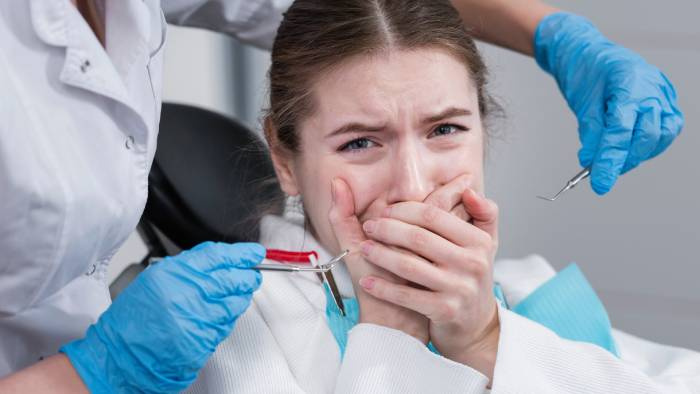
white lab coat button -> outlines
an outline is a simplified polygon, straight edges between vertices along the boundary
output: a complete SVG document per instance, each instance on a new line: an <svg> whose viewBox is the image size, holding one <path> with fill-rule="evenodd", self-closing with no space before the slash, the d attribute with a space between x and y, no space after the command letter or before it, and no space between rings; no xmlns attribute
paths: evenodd
<svg viewBox="0 0 700 394"><path fill-rule="evenodd" d="M84 73L86 73L91 64L89 60L86 59L80 66L81 71Z"/></svg>
<svg viewBox="0 0 700 394"><path fill-rule="evenodd" d="M130 150L132 148L135 141L135 140L133 136L129 136L126 140L125 143L125 147Z"/></svg>

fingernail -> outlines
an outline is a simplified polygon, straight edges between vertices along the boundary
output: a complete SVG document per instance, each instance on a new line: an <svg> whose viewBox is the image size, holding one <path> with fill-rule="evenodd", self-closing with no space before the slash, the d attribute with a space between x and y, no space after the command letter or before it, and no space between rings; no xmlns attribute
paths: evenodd
<svg viewBox="0 0 700 394"><path fill-rule="evenodd" d="M359 284L364 288L368 290L371 290L373 287L375 283L375 279L370 277L364 277L359 280Z"/></svg>
<svg viewBox="0 0 700 394"><path fill-rule="evenodd" d="M390 217L392 209L392 207L391 206L387 206L382 212L382 216L385 217Z"/></svg>
<svg viewBox="0 0 700 394"><path fill-rule="evenodd" d="M360 244L361 252L364 256L368 256L373 246L373 242L371 241L364 241Z"/></svg>
<svg viewBox="0 0 700 394"><path fill-rule="evenodd" d="M364 231L368 233L372 233L376 228L377 225L376 222L377 221L369 220L363 223L363 227Z"/></svg>

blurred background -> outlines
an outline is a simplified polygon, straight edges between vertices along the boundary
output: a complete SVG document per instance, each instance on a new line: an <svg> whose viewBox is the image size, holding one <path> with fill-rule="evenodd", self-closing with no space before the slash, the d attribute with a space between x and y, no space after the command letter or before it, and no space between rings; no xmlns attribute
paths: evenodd
<svg viewBox="0 0 700 394"><path fill-rule="evenodd" d="M659 342L700 350L700 215L700 47L700 2L688 0L683 1L619 0L614 2L550 1L553 5L588 17L611 39L636 51L661 68L675 84L686 119L685 130L667 152L621 178L611 193L603 197L595 195L586 182L554 203L537 200L535 194L553 194L571 177L580 170L576 154L579 147L576 118L568 108L553 79L539 69L531 58L487 45L481 46L491 71L491 91L505 107L507 118L495 124L499 137L492 140L487 165L488 193L501 207L501 239L500 258L516 258L535 253L544 256L559 270L572 262L578 263L606 305L614 326L636 335ZM229 37L205 31L170 26L165 58L164 101L191 104L235 117L258 131L260 110L266 101L265 79L269 61L269 52L239 44ZM135 232L113 260L108 279L113 279L129 264L141 260L147 249Z"/></svg>

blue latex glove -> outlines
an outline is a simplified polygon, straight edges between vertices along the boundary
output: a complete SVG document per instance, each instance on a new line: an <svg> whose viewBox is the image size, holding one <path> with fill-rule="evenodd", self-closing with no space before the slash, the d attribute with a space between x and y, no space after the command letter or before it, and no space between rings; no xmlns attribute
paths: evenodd
<svg viewBox="0 0 700 394"><path fill-rule="evenodd" d="M578 155L582 167L591 166L591 185L595 192L602 195L611 189L620 175L634 168L643 161L654 157L664 151L681 131L684 121L683 116L676 103L676 93L672 84L661 71L633 52L609 41L586 18L566 13L555 13L544 18L538 25L534 39L535 57L539 65L555 78L570 107L576 114L579 124L579 135L582 145Z"/></svg>
<svg viewBox="0 0 700 394"><path fill-rule="evenodd" d="M118 296L114 302L88 330L84 338L65 345L60 351L66 354L90 391L97 393L120 392L138 392L157 393L182 391L192 383L218 344L230 334L236 320L248 307L253 293L261 284L261 274L251 268L263 259L266 250L258 244L250 243L228 244L207 242L173 257L166 258L145 270Z"/></svg>

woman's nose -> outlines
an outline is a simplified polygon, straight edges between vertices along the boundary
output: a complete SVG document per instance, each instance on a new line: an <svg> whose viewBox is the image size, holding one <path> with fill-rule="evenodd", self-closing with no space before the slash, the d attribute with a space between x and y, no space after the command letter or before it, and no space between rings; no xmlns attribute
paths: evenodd
<svg viewBox="0 0 700 394"><path fill-rule="evenodd" d="M392 186L388 195L388 204L405 201L423 201L432 192L434 183L432 182L429 167L417 149L406 149L402 154L398 155L392 167Z"/></svg>

